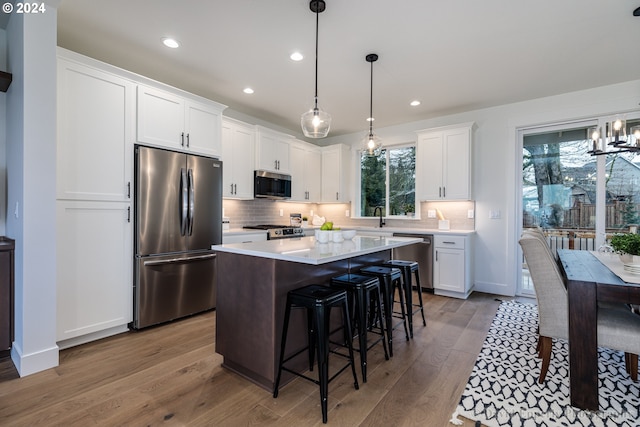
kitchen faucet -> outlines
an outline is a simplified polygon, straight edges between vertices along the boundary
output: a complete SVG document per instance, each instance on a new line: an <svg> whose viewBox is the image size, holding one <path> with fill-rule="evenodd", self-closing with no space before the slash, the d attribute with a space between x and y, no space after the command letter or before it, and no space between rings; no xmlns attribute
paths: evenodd
<svg viewBox="0 0 640 427"><path fill-rule="evenodd" d="M382 207L380 206L376 206L374 210L373 215L376 216L376 212L380 211L379 212L379 227L382 228L385 224L384 220L383 219L383 214Z"/></svg>

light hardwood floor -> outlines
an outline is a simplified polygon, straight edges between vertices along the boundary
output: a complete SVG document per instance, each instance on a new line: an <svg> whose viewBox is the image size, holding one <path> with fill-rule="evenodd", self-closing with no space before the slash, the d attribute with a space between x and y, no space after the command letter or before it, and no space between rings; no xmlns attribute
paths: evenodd
<svg viewBox="0 0 640 427"><path fill-rule="evenodd" d="M10 359L0 360L0 425L5 426L211 426L322 426L318 387L302 379L296 379L282 388L276 400L268 392L221 367L222 357L215 353L215 310L158 327L124 334L61 351L59 367L19 379ZM447 426L468 378L499 303L493 295L473 293L467 301L425 294L427 326L423 327L418 315L414 316L415 328L414 339L407 343L401 330L394 333L394 357L385 362L380 344L369 351L368 382L355 391L349 369L329 384L329 426ZM474 426L472 422L466 421L464 426Z"/></svg>

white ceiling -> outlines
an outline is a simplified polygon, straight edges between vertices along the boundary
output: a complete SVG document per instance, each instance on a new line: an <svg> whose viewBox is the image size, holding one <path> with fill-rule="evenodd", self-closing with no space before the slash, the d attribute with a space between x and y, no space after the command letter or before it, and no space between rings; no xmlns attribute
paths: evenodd
<svg viewBox="0 0 640 427"><path fill-rule="evenodd" d="M640 18L632 15L640 0L450 0L326 0L326 11L319 15L319 106L334 116L330 136L362 131L363 136L368 126L370 86L370 65L364 60L367 53L378 53L379 59L374 65L374 128L387 126L621 82L640 78ZM300 137L300 115L312 106L314 86L315 13L310 12L309 0L63 0L58 11L58 45L228 105L232 109L278 125ZM161 37L173 36L183 44L180 49L168 49L161 44ZM305 55L303 62L292 62L288 56L297 49ZM241 89L250 85L256 93L247 96ZM423 102L416 108L408 105L414 98Z"/></svg>

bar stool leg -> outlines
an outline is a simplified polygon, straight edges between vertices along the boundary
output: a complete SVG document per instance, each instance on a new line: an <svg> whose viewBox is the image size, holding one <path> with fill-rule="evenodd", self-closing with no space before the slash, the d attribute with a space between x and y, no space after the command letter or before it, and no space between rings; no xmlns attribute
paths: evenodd
<svg viewBox="0 0 640 427"><path fill-rule="evenodd" d="M317 342L317 350L318 368L321 404L323 423L327 423L328 379L329 336L329 312L325 313L325 308L316 306L315 313L315 322Z"/></svg>
<svg viewBox="0 0 640 427"><path fill-rule="evenodd" d="M394 291L393 284L389 281L379 278L380 283L384 301L383 304L385 308L384 313L384 317L386 324L387 338L389 355L393 358L393 343L392 339L393 321L393 295Z"/></svg>
<svg viewBox="0 0 640 427"><path fill-rule="evenodd" d="M387 341L384 334L386 334L386 337L389 337L389 333L384 326L385 323L384 318L385 320L384 313L381 298L382 298L381 291L378 287L378 292L376 296L376 307L378 312L380 327L382 331L383 337L382 342L385 356L385 360L389 360L389 355Z"/></svg>
<svg viewBox="0 0 640 427"><path fill-rule="evenodd" d="M281 378L282 370L282 361L284 358L286 342L286 337L287 337L291 305L289 296L287 296L285 314L284 320L283 333L281 341L281 346L279 362L279 367L273 392L273 397L276 398L278 397L279 386Z"/></svg>
<svg viewBox="0 0 640 427"><path fill-rule="evenodd" d="M345 342L347 346L349 355L349 359L351 363L352 374L354 379L354 387L357 391L359 388L356 372L355 365L354 352L353 347L351 343L353 338L351 324L349 314L349 310L348 303L345 301L342 305L342 312L344 328L344 336Z"/></svg>
<svg viewBox="0 0 640 427"><path fill-rule="evenodd" d="M424 311L423 301L422 290L420 282L419 270L416 270L415 273L418 297L420 310L423 322L423 326L426 326L426 321Z"/></svg>
<svg viewBox="0 0 640 427"><path fill-rule="evenodd" d="M358 312L357 315L358 328L359 334L358 333L362 375L363 379L362 378L363 383L367 383L367 316L365 302L365 292L363 288L357 290L358 295L356 299L358 302L356 303Z"/></svg>
<svg viewBox="0 0 640 427"><path fill-rule="evenodd" d="M408 318L407 318L410 337L413 338L413 320L412 315L413 311L412 292L412 283L411 272L409 269L403 268L402 271L402 278L404 289L405 297L406 311L408 314Z"/></svg>
<svg viewBox="0 0 640 427"><path fill-rule="evenodd" d="M405 301L404 294L405 289L402 283L397 283L395 286L392 282L391 288L393 289L397 288L399 296L400 302L401 313L403 321L403 325L405 332L406 340L409 341L409 332L407 324L407 317L405 309Z"/></svg>
<svg viewBox="0 0 640 427"><path fill-rule="evenodd" d="M307 319L307 330L309 350L308 352L309 366L309 370L313 371L315 360L315 354L317 335L316 326L315 328L313 314L311 310L307 309L306 311Z"/></svg>

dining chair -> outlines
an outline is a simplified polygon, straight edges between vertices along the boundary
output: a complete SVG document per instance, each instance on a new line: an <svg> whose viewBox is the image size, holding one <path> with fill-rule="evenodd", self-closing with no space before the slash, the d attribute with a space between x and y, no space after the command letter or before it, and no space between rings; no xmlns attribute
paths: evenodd
<svg viewBox="0 0 640 427"><path fill-rule="evenodd" d="M523 233L519 241L532 279L538 305L539 337L538 348L539 356L543 359L538 383L543 384L547 373L551 358L553 339L563 339L568 340L568 297L565 283L556 260L548 245L545 241L529 233ZM638 358L640 351L640 316L636 316L628 310L599 306L598 311L597 340L599 346L625 352L625 363L627 371L633 380L637 382Z"/></svg>

